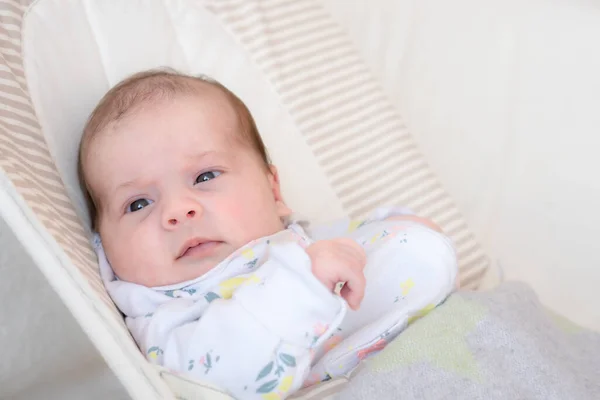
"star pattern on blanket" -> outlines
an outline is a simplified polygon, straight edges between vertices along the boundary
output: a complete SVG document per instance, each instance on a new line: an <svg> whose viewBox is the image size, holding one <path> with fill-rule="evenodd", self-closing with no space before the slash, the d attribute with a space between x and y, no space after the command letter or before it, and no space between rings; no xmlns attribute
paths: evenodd
<svg viewBox="0 0 600 400"><path fill-rule="evenodd" d="M384 351L367 361L367 368L376 373L388 372L400 366L406 366L417 363L427 362L439 368L473 380L481 380L479 368L466 340L468 335L475 330L477 325L488 313L487 308L459 297L451 297L445 303L430 313L422 320L416 322L408 328L395 340L388 345Z"/></svg>

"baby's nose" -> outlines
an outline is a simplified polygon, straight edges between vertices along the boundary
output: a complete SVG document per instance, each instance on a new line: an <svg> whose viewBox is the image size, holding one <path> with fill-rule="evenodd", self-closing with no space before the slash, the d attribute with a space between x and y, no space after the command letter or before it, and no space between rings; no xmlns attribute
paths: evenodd
<svg viewBox="0 0 600 400"><path fill-rule="evenodd" d="M187 221L192 220L198 216L199 211L197 207L192 208L188 207L176 212L172 212L167 215L166 221L168 227L174 227Z"/></svg>

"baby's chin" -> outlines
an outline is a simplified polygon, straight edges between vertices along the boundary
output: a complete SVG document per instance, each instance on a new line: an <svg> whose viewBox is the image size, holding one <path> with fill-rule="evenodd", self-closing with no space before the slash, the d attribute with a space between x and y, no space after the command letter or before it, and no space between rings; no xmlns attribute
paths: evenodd
<svg viewBox="0 0 600 400"><path fill-rule="evenodd" d="M145 286L154 288L181 284L198 278L204 275L216 267L223 261L233 253L235 249L230 249L230 246L224 243L221 243L199 251L192 251L174 260L165 261L156 266L156 258L152 259L140 260L136 262L130 260L131 264L139 265L144 267L138 270L134 270L127 268L113 268L114 272L120 280Z"/></svg>

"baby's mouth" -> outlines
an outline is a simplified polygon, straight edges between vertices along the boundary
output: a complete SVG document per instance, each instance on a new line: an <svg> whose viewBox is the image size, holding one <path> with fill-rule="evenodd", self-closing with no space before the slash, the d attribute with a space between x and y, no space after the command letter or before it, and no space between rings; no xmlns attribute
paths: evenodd
<svg viewBox="0 0 600 400"><path fill-rule="evenodd" d="M194 238L185 242L185 243L180 250L178 255L176 259L180 259L186 257L194 257L200 258L208 256L212 254L217 247L224 242L200 238Z"/></svg>

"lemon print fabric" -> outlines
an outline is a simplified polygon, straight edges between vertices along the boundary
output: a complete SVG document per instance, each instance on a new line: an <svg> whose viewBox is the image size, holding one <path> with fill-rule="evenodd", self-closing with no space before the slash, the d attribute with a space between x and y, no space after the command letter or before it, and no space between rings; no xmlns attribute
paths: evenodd
<svg viewBox="0 0 600 400"><path fill-rule="evenodd" d="M163 354L163 350L157 346L151 346L147 351L147 356L150 360L154 362L157 361L158 357L162 355Z"/></svg>
<svg viewBox="0 0 600 400"><path fill-rule="evenodd" d="M231 278L222 282L218 285L220 297L224 299L230 299L236 289L243 285L253 284L257 284L261 282L260 278L253 274L249 276L242 276Z"/></svg>
<svg viewBox="0 0 600 400"><path fill-rule="evenodd" d="M262 399L269 400L283 399L292 387L294 378L293 377L296 367L296 358L292 355L283 352L278 354L276 358L264 366L257 375L256 382L258 386L256 393L261 395Z"/></svg>

